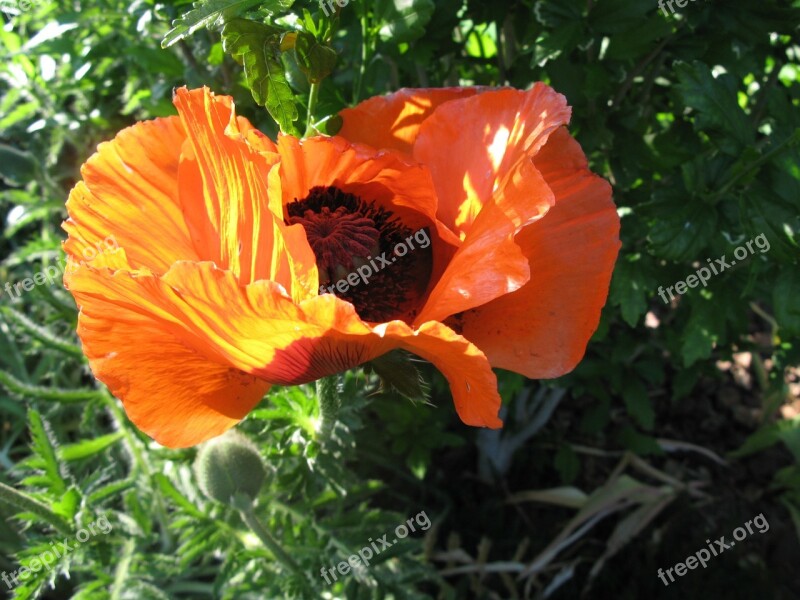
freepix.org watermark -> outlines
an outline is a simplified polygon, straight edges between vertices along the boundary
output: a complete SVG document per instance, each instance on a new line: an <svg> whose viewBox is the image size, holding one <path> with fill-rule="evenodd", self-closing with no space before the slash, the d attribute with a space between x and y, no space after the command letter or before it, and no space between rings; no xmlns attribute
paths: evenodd
<svg viewBox="0 0 800 600"><path fill-rule="evenodd" d="M664 16L668 16L667 9L669 6L670 14L674 14L675 10L672 5L676 3L679 8L685 8L689 2L693 2L696 0L659 0L658 6L664 14Z"/></svg>
<svg viewBox="0 0 800 600"><path fill-rule="evenodd" d="M344 294L350 287L355 287L361 283L368 284L370 277L387 267L416 248L413 242L417 242L419 248L425 249L432 243L428 233L424 228L407 237L403 242L396 243L391 256L387 258L385 251L375 258L369 256L364 263L345 277L329 285L320 285L318 294L334 293L334 289Z"/></svg>
<svg viewBox="0 0 800 600"><path fill-rule="evenodd" d="M734 541L726 542L725 536L722 536L712 544L707 538L708 549L704 548L687 557L684 562L680 562L665 570L658 568L658 576L666 587L675 580L673 570L678 577L685 575L688 571L697 568L698 564L705 568L712 555L715 557L735 545L735 541L743 541L748 535L752 535L754 531L751 525L755 526L760 534L768 531L770 526L763 513L748 521L741 527L737 527L732 533Z"/></svg>
<svg viewBox="0 0 800 600"><path fill-rule="evenodd" d="M45 284L53 285L58 277L68 270L72 270L103 253L115 253L119 248L116 238L112 235L95 243L94 247L88 246L81 252L84 260L76 261L71 257L64 260L63 256L57 260L56 265L50 265L38 272L31 278L26 278L16 283L6 282L4 286L5 291L12 299L20 296L21 291L31 291L36 286Z"/></svg>
<svg viewBox="0 0 800 600"><path fill-rule="evenodd" d="M355 554L348 557L346 562L342 561L334 567L321 567L321 575L327 584L332 584L330 577L337 581L337 572L344 576L353 570L369 566L371 560L376 556L413 532L417 531L415 523L423 532L430 528L431 522L424 510L396 527L394 531L396 537L391 540L387 540L389 533L383 535L375 541L369 537L369 545L364 547Z"/></svg>
<svg viewBox="0 0 800 600"><path fill-rule="evenodd" d="M350 0L319 0L319 5L322 10L327 17L330 17L336 10L334 4L338 5L338 7L343 8L349 4Z"/></svg>
<svg viewBox="0 0 800 600"><path fill-rule="evenodd" d="M76 533L74 540L66 538L59 542L50 542L50 549L43 552L28 562L28 566L22 566L17 570L10 573L4 572L0 575L0 579L11 589L30 578L31 575L44 569L50 571L57 561L72 552L81 544L98 535L107 535L113 528L107 518L103 516Z"/></svg>
<svg viewBox="0 0 800 600"><path fill-rule="evenodd" d="M707 259L708 267L704 266L697 269L696 273L666 288L666 295L664 286L659 286L658 293L666 305L669 301L666 296L667 293L670 299L674 301L673 289L678 295L682 295L690 288L694 288L701 283L705 288L712 275L717 275L734 266L739 261L745 260L749 255L754 254L753 243L763 253L769 251L771 245L763 232L755 238L736 248L733 253L736 260L726 261L726 255L714 260Z"/></svg>

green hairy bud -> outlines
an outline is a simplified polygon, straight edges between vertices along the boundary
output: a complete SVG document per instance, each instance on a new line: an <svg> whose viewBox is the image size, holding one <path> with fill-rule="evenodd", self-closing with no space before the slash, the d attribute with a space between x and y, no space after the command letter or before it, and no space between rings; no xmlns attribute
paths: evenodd
<svg viewBox="0 0 800 600"><path fill-rule="evenodd" d="M246 437L236 431L229 431L224 435L209 441L201 447L195 462L195 468L200 488L207 497L222 503L234 505L238 496L243 496L252 501L257 497L267 477L267 469L262 458L255 445Z"/></svg>

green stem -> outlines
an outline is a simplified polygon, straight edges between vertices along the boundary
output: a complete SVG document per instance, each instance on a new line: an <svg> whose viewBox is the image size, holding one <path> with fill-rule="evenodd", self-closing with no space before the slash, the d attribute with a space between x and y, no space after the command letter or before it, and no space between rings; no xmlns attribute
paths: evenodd
<svg viewBox="0 0 800 600"><path fill-rule="evenodd" d="M321 423L320 428L320 439L323 441L328 438L336 421L341 402L338 391L338 376L334 375L317 380L316 384L316 388L320 410Z"/></svg>
<svg viewBox="0 0 800 600"><path fill-rule="evenodd" d="M778 345L778 334L780 327L778 323L770 314L765 311L755 302L750 302L749 307L750 305L751 310L764 319L771 327L771 337L774 345Z"/></svg>
<svg viewBox="0 0 800 600"><path fill-rule="evenodd" d="M304 136L305 137L316 134L316 129L314 128L313 115L317 103L320 85L320 83L312 83L310 87L306 121L306 130Z"/></svg>
<svg viewBox="0 0 800 600"><path fill-rule="evenodd" d="M135 547L135 542L130 540L123 546L122 557L115 571L115 575L112 589L111 600L120 600L126 592L126 585L129 578L130 569Z"/></svg>
<svg viewBox="0 0 800 600"><path fill-rule="evenodd" d="M297 575L299 580L308 593L312 591L310 587L305 573L297 562L282 548L280 544L269 531L260 521L257 517L251 500L243 496L238 496L234 502L234 506L238 509L243 520L248 527L259 539L264 545L286 569Z"/></svg>
<svg viewBox="0 0 800 600"><path fill-rule="evenodd" d="M8 373L4 371L0 371L0 386L4 387L9 390L21 396L65 404L72 404L85 402L95 400L102 395L96 390L79 389L71 390L61 390L54 388L32 385L18 380Z"/></svg>
<svg viewBox="0 0 800 600"><path fill-rule="evenodd" d="M353 104L358 104L360 100L363 80L365 75L370 53L369 48L371 42L369 38L368 10L366 6L362 7L363 12L360 16L361 31L362 35L361 54L361 60L358 72L357 71L355 82Z"/></svg>
<svg viewBox="0 0 800 600"><path fill-rule="evenodd" d="M45 520L60 532L67 535L71 535L73 531L69 523L62 517L51 510L45 505L32 497L9 486L0 482L0 501L17 508L35 514Z"/></svg>

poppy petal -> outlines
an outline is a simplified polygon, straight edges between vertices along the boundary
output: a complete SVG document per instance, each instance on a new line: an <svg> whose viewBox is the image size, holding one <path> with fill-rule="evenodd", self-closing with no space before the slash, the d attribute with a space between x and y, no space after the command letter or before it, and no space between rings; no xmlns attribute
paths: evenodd
<svg viewBox="0 0 800 600"><path fill-rule="evenodd" d="M383 96L376 96L362 102L355 107L342 110L339 114L343 120L343 126L337 134L349 140L369 145L374 148L391 149L410 154L421 124L442 104L452 100L469 97L486 89L478 87L456 87L454 88L403 88L393 93Z"/></svg>
<svg viewBox="0 0 800 600"><path fill-rule="evenodd" d="M442 320L451 315L479 306L518 289L528 281L530 273L527 260L514 240L514 236L525 226L542 217L554 202L552 191L531 161L552 132L569 119L570 111L563 97L544 84L538 84L528 92L502 89L447 103L439 107L422 125L414 149L414 157L431 169L439 200L438 217L463 240L463 244L438 282L416 322ZM486 123L483 127L470 126L475 122Z"/></svg>
<svg viewBox="0 0 800 600"><path fill-rule="evenodd" d="M231 270L243 284L262 279L277 281L297 300L315 293L318 284L316 260L310 247L299 232L287 233L279 198L269 199L268 180L271 170L279 161L278 154L270 152L269 143L256 148L246 141L249 136L258 141L262 140L251 129L240 130L241 119L236 117L231 97L214 95L206 88L189 91L183 88L176 91L175 104L187 133L179 175L180 198L196 247L205 249L204 259L214 261L220 268ZM287 236L295 240L291 246L284 240Z"/></svg>
<svg viewBox="0 0 800 600"><path fill-rule="evenodd" d="M441 321L452 315L480 306L520 288L528 282L530 275L528 260L516 242L515 235L523 226L544 215L555 201L552 192L529 158L522 158L508 175L492 200L486 205L470 228L465 240L437 282L415 323L432 320Z"/></svg>
<svg viewBox="0 0 800 600"><path fill-rule="evenodd" d="M611 274L619 248L619 218L611 198L609 183L588 171L586 159L577 142L562 128L553 134L535 160L535 164L555 194L556 204L543 218L528 226L516 236L516 240L530 263L531 281L519 290L463 315L463 335L486 352L493 366L508 369L532 378L554 378L571 371L583 357L587 342L597 327L601 310L606 301Z"/></svg>
<svg viewBox="0 0 800 600"><path fill-rule="evenodd" d="M432 361L450 381L458 412L468 424L499 427L496 380L486 357L478 348L440 323L428 323L416 331L399 320L372 327L361 321L350 304L328 294L311 298L296 305L275 282L261 281L241 287L231 272L220 270L210 263L177 262L165 276L102 271L84 265L64 278L80 306L79 332L94 372L126 406L133 401L132 419L145 431L170 446L179 430L164 421L176 390L166 383L179 380L173 367L185 368L194 389L215 391L225 376L235 382L227 413L224 397L209 393L184 396L180 403L185 431L179 443L213 436L205 430L190 432L193 415L206 427L213 413L225 413L213 433L248 411L261 391L246 374L272 384L290 385L312 381L356 366L396 348L404 348ZM122 336L119 323L141 328L141 337ZM172 369L154 369L143 361L153 355ZM204 370L208 371L209 379L200 385ZM147 345L151 353L143 353L139 347ZM166 393L155 393L161 384ZM158 376L168 380L157 384Z"/></svg>
<svg viewBox="0 0 800 600"><path fill-rule="evenodd" d="M538 83L530 91L500 89L449 102L439 107L421 126L413 150L414 158L424 164L431 171L439 202L438 218L463 239L482 209L502 186L504 179L516 168L523 157L534 157L551 132L568 123L571 112L564 96L544 84Z"/></svg>
<svg viewBox="0 0 800 600"><path fill-rule="evenodd" d="M274 383L289 385L315 380L354 367L400 347L431 362L448 380L459 417L467 424L495 428L503 425L497 416L501 402L497 389L496 378L486 357L479 348L440 322L428 322L415 330L402 321L393 321L372 326L362 322L351 305L331 295L325 295L305 301L301 307L304 314L295 328L303 331L303 335L276 353L271 363L258 372L261 376Z"/></svg>
<svg viewBox="0 0 800 600"><path fill-rule="evenodd" d="M81 171L83 178L71 191L67 204L69 218L63 226L70 236L63 246L72 260L85 261L92 249L102 248L108 240L115 240L115 245L125 249L131 268L146 267L164 273L176 259L198 259L182 213L178 194L177 175L181 146L186 137L178 117L168 117L140 123L123 130L111 141L100 144L97 153L86 162Z"/></svg>
<svg viewBox="0 0 800 600"><path fill-rule="evenodd" d="M78 331L84 352L97 379L105 383L113 395L121 399L131 421L162 445L175 448L192 446L223 433L238 422L255 407L271 386L265 382L223 363L210 360L171 334L160 319L133 306L123 306L100 295L82 296L78 297L83 309L79 318Z"/></svg>
<svg viewBox="0 0 800 600"><path fill-rule="evenodd" d="M469 425L493 428L502 427L502 422L498 417L501 401L497 388L497 380L484 353L475 345L443 324L433 321L423 324L418 330L414 331L403 323L395 321L377 327L384 337L398 341L400 347L429 361L441 372L448 381L458 415L463 422Z"/></svg>

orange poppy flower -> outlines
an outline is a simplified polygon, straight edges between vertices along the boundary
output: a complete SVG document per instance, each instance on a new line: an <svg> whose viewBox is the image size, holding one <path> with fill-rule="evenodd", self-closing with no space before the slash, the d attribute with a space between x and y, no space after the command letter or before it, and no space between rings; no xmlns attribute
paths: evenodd
<svg viewBox="0 0 800 600"><path fill-rule="evenodd" d="M599 319L619 245L619 222L607 182L589 172L583 152L564 127L571 114L563 96L540 83L529 91L472 88L403 90L342 111L344 126L339 136L269 140L235 112L232 100L204 89L176 91L174 101L179 115L136 124L97 148L68 200L66 253L81 262L64 277L79 306L78 332L94 375L121 399L132 422L164 446L188 447L220 434L241 420L273 385L301 384L349 369L401 347L433 363L448 380L460 419L473 426L499 427L500 400L492 365L537 378L555 377L571 370L580 360ZM102 252L86 262L84 251L113 235L119 250Z"/></svg>

